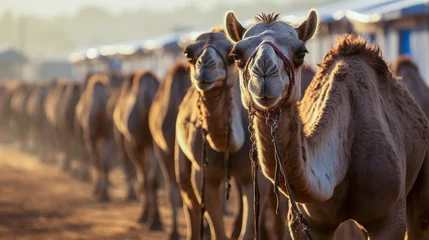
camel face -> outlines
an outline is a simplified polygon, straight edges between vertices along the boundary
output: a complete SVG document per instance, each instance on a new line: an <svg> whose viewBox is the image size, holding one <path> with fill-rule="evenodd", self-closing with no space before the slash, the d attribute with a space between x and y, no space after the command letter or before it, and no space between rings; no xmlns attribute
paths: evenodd
<svg viewBox="0 0 429 240"><path fill-rule="evenodd" d="M236 42L231 53L240 72L240 81L245 92L243 93L245 100L253 102L262 109L268 109L276 107L285 97L289 104L298 101L300 97L300 85L301 67L304 62L304 57L308 51L305 46L305 42L313 36L317 27L317 14L312 10L308 18L296 29L273 14L269 15L262 14L256 17L256 24L252 25L247 29L242 26L231 11L226 17L226 30L231 41Z"/></svg>
<svg viewBox="0 0 429 240"><path fill-rule="evenodd" d="M200 35L195 42L187 46L184 51L184 54L187 58L190 66L192 82L199 91L205 92L214 88L223 86L228 76L228 68L232 61L229 61L229 53L232 46L225 36L222 32L213 32Z"/></svg>

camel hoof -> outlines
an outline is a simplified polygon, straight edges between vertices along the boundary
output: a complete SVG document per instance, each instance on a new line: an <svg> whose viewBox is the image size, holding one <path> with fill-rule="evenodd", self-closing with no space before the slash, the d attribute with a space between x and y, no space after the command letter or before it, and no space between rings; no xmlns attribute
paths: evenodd
<svg viewBox="0 0 429 240"><path fill-rule="evenodd" d="M180 238L180 236L177 231L173 231L170 235L169 240L179 240Z"/></svg>
<svg viewBox="0 0 429 240"><path fill-rule="evenodd" d="M149 229L151 231L163 231L164 229L163 224L158 220L159 221L154 221L150 224Z"/></svg>
<svg viewBox="0 0 429 240"><path fill-rule="evenodd" d="M142 224L146 224L148 221L148 217L144 215L142 215L142 217L141 215L137 221L138 223Z"/></svg>
<svg viewBox="0 0 429 240"><path fill-rule="evenodd" d="M82 174L81 172L79 179L80 177L80 180L86 183L90 183L92 179L90 173L88 172L83 172Z"/></svg>
<svg viewBox="0 0 429 240"><path fill-rule="evenodd" d="M133 190L135 189L129 189L127 196L127 201L136 201L137 199L137 195L135 191Z"/></svg>
<svg viewBox="0 0 429 240"><path fill-rule="evenodd" d="M98 199L98 201L103 202L110 202L111 200L109 195L107 191L108 190L104 190L102 191L97 195Z"/></svg>

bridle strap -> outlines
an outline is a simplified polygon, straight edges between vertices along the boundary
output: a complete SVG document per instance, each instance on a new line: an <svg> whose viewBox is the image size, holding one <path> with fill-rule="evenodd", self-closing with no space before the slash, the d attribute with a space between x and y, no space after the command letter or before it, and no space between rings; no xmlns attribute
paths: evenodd
<svg viewBox="0 0 429 240"><path fill-rule="evenodd" d="M253 109L255 112L257 117L266 119L266 116L272 116L276 115L284 108L292 93L293 88L295 85L295 80L294 67L290 60L286 56L274 43L269 40L265 39L258 46L253 52L250 56L244 67L243 72L243 82L245 90L250 94L248 88L248 83L250 80L250 76L248 72L251 63L254 59L260 47L261 47L265 44L270 45L278 56L282 59L285 69L289 77L289 84L286 96L278 103L272 108L268 110L262 109L256 105L251 101L247 103L249 109Z"/></svg>

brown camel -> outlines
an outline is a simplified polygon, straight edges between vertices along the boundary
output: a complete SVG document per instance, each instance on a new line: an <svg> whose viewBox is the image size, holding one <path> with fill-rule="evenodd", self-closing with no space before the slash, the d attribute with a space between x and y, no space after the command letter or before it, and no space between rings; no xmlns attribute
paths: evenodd
<svg viewBox="0 0 429 240"><path fill-rule="evenodd" d="M2 94L0 97L0 125L1 135L2 141L9 142L16 136L13 130L15 129L14 118L14 112L12 108L12 103L11 103L13 95L17 91L21 88L22 82L16 80L12 80L3 83L3 87L4 89Z"/></svg>
<svg viewBox="0 0 429 240"><path fill-rule="evenodd" d="M176 180L174 168L174 152L175 140L176 122L179 106L191 84L188 68L185 63L179 62L170 68L166 78L161 84L157 92L150 109L149 118L149 125L153 140L153 146L155 154L164 177L171 206L172 214L172 228L170 234L170 240L179 239L177 216L177 210L181 205L181 199Z"/></svg>
<svg viewBox="0 0 429 240"><path fill-rule="evenodd" d="M84 89L84 83L78 82L67 82L64 94L60 103L59 110L57 114L58 118L58 129L61 135L62 146L67 156L64 162L63 169L67 171L71 169L72 160L77 160L77 165L72 173L80 179L87 182L90 181L90 162L88 153L82 140L82 132L78 129L74 129L77 124L76 107Z"/></svg>
<svg viewBox="0 0 429 240"><path fill-rule="evenodd" d="M99 74L93 76L89 79L88 84L84 92L80 98L76 108L76 115L83 131L83 138L93 164L97 173L97 178L94 190L94 193L99 201L111 201L108 193L109 179L109 174L114 162L116 151L115 142L113 136L113 123L107 107L108 101L113 94L113 92L118 90L122 83L122 78L119 76L110 76Z"/></svg>
<svg viewBox="0 0 429 240"><path fill-rule="evenodd" d="M30 129L29 134L36 152L40 157L44 151L44 129L46 122L44 115L44 106L46 97L47 97L50 85L48 82L40 82L36 84L29 97L26 111L30 119Z"/></svg>
<svg viewBox="0 0 429 240"><path fill-rule="evenodd" d="M14 125L13 129L17 139L22 145L25 150L29 150L28 146L29 136L29 128L30 124L28 115L26 109L26 107L28 100L32 87L29 83L21 83L19 88L15 90L12 96L11 101L12 116L14 120Z"/></svg>
<svg viewBox="0 0 429 240"><path fill-rule="evenodd" d="M67 85L69 81L68 79L59 79L55 84L54 88L49 92L46 98L44 107L48 125L46 127L47 132L45 133L48 137L47 147L48 147L46 154L47 159L42 160L49 163L58 162L57 157L59 153L64 154L67 158L67 154L64 150L62 142L63 136L61 135L58 123L58 113L60 109L61 103L63 100Z"/></svg>
<svg viewBox="0 0 429 240"><path fill-rule="evenodd" d="M109 113L111 109L113 109L112 113L113 125L113 134L115 141L117 149L116 157L123 165L126 174L128 186L128 191L127 200L132 201L137 200L137 195L135 189L137 179L136 170L129 156L126 151L125 144L125 138L118 128L118 125L115 123L120 121L119 117L120 117L123 111L123 106L124 97L132 86L133 78L134 80L135 73L132 73L124 78L124 82L120 90L121 91L115 91L113 96L109 97L108 105Z"/></svg>
<svg viewBox="0 0 429 240"><path fill-rule="evenodd" d="M291 196L299 203L298 207L310 224L313 239L331 239L337 226L348 219L354 219L367 230L370 239L404 239L407 230L408 239L428 239L429 229L429 156L427 152L429 140L428 120L408 92L391 74L377 46L369 46L367 42L357 37L346 35L327 53L315 78L307 90L303 100L299 103L300 95L301 67L306 53L305 42L313 36L318 26L318 17L315 11L311 11L308 17L297 29L278 19L278 15L259 15L256 23L245 30L231 11L226 17L227 34L235 44L232 54L240 73L240 83L245 107L253 114L253 128L255 133L259 162L265 175L275 183L280 176L279 185L284 195ZM292 210L289 224L294 239L305 239L305 235L299 230L299 221ZM276 164L286 174L275 174ZM292 192L287 191L286 177Z"/></svg>
<svg viewBox="0 0 429 240"><path fill-rule="evenodd" d="M419 72L418 66L414 63L412 59L406 56L400 56L397 60L393 68L393 72L397 75L402 77L401 79L404 84L413 95L416 101L419 105L425 114L429 117L429 88L425 83Z"/></svg>
<svg viewBox="0 0 429 240"><path fill-rule="evenodd" d="M175 155L177 181L180 187L188 228L187 239L199 239L201 206L199 205L201 197L199 191L195 191L193 186L198 184L201 172L201 160L202 139L200 117L202 121L202 127L208 131L207 138L208 145L207 158L208 162L204 172L205 186L205 204L207 211L206 217L208 221L213 239L227 239L223 222L222 198L220 190L226 176L225 170L224 155L226 148L227 128L230 124L230 140L229 147L230 157L229 166L230 174L238 184L240 194L239 198L246 210L240 213L244 217L239 235L240 239L253 239L253 187L251 175L251 164L248 153L251 146L247 129L248 123L247 114L241 103L241 97L236 75L233 71L233 61L228 57L231 46L222 29L216 29L212 32L202 34L191 44L185 48L184 53L188 59L191 72L192 86L188 91L179 108L176 125L176 136L178 144ZM260 175L259 180L270 188L269 182ZM280 239L286 234L283 228L275 238ZM199 116L199 108L203 115ZM200 96L203 101L199 102Z"/></svg>
<svg viewBox="0 0 429 240"><path fill-rule="evenodd" d="M115 126L124 137L118 141L126 151L127 155L125 157L129 158L134 165L137 173L139 184L139 192L141 196L142 207L142 211L139 218L139 222L148 223L151 230L158 230L162 228L160 220L157 197L156 198L158 183L157 178L161 174L153 152L152 137L149 128L149 110L159 86L159 82L153 73L149 72L138 72L130 76L122 87L122 91L115 107L113 117Z"/></svg>

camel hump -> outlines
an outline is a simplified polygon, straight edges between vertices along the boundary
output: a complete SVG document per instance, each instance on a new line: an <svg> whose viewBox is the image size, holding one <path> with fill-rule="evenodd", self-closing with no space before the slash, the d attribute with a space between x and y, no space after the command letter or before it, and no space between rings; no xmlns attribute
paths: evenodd
<svg viewBox="0 0 429 240"><path fill-rule="evenodd" d="M392 68L393 72L397 74L399 69L403 67L409 67L414 69L418 71L418 67L416 63L408 56L404 55L400 55L396 61L393 67Z"/></svg>

